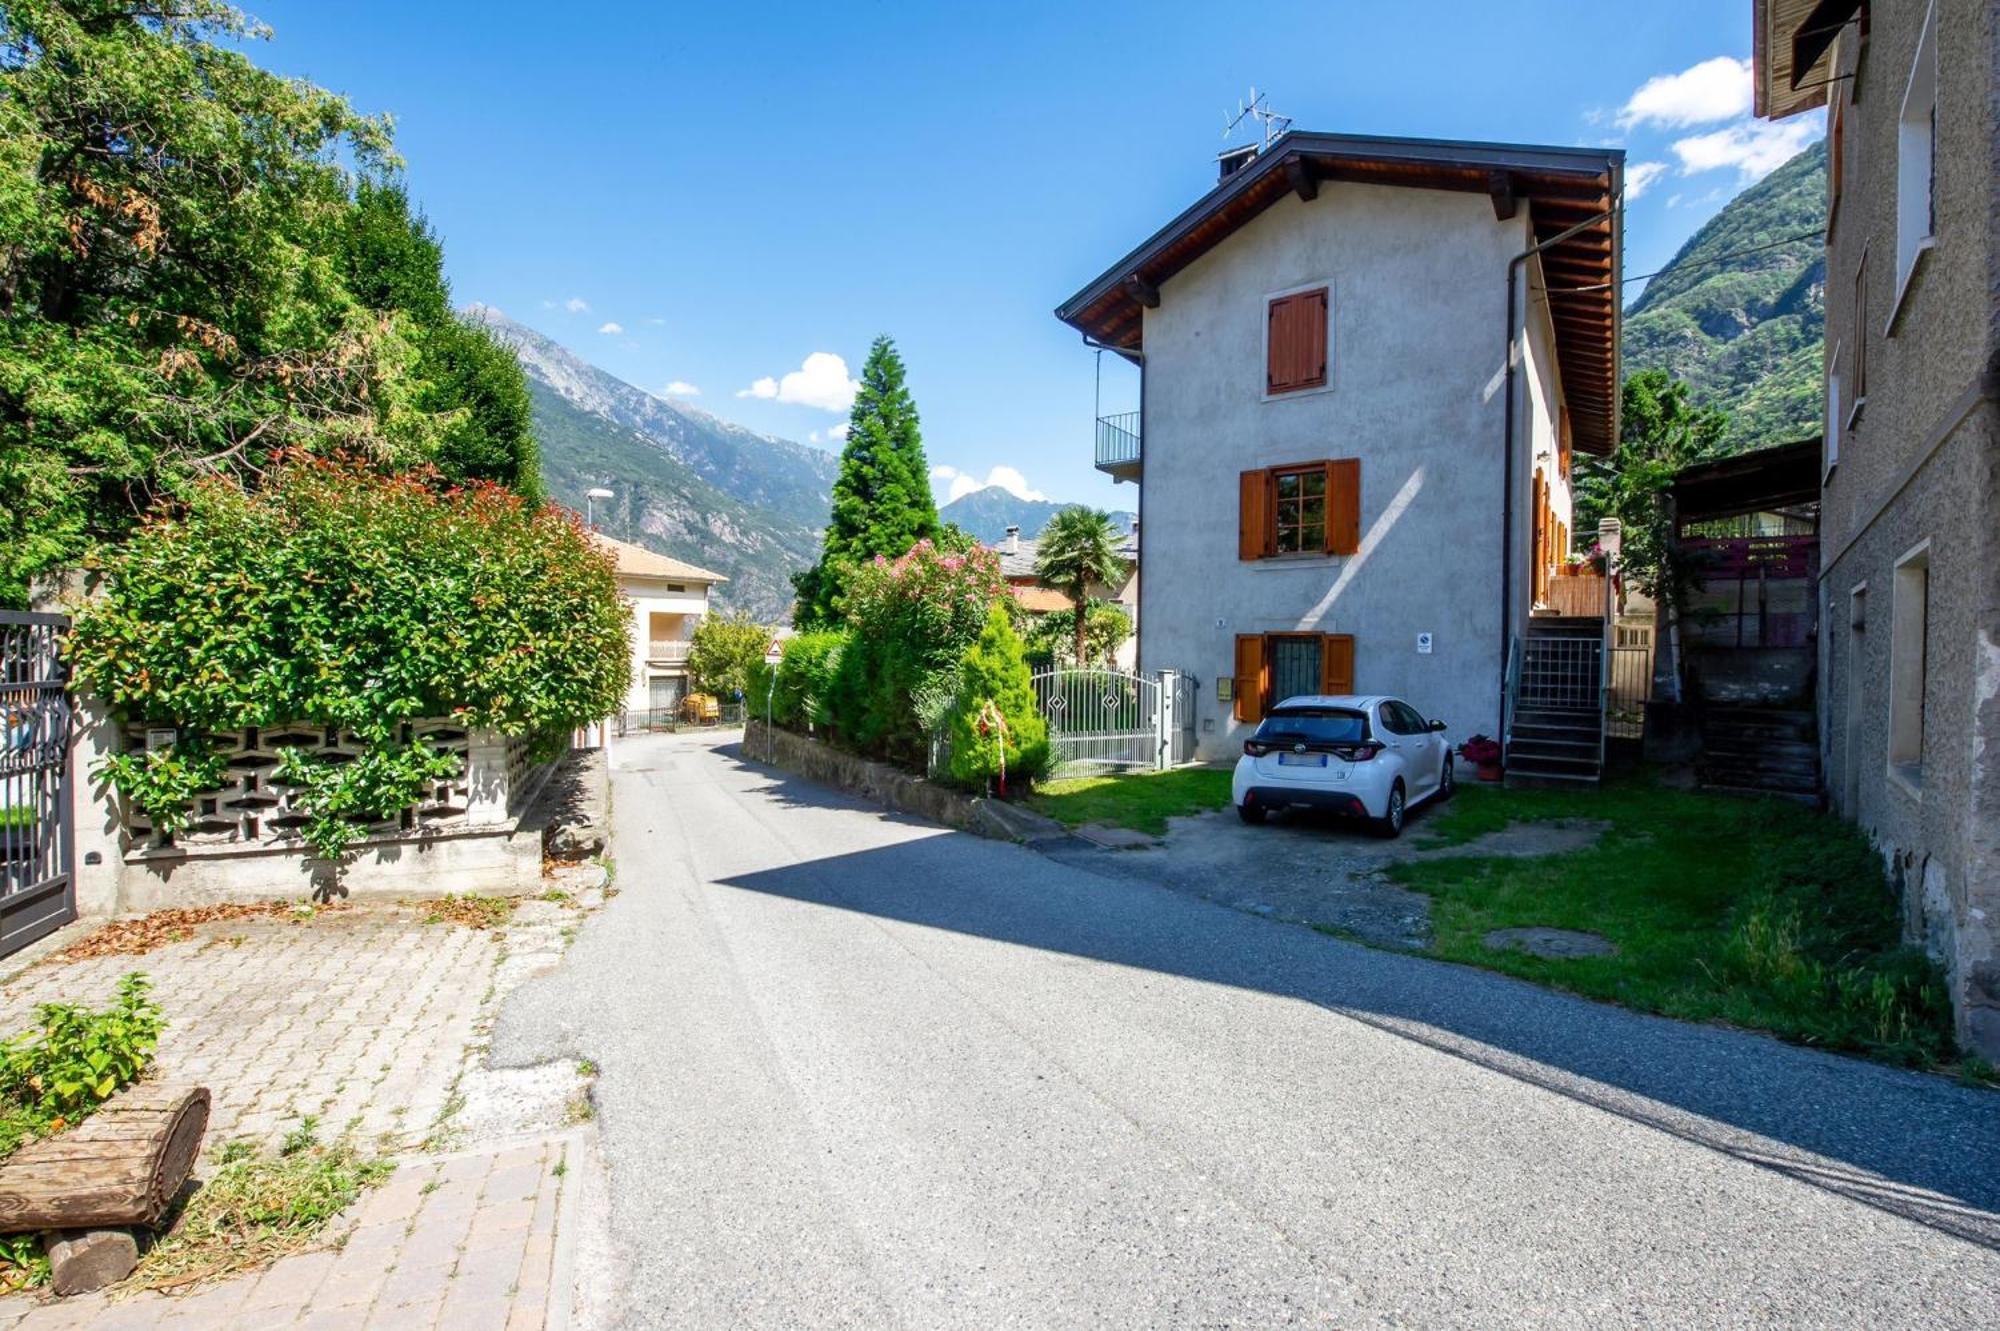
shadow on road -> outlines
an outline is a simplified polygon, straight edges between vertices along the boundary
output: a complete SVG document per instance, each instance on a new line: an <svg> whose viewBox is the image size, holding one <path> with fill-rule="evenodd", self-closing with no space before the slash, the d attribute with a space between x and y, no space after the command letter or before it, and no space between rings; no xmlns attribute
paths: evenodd
<svg viewBox="0 0 2000 1331"><path fill-rule="evenodd" d="M1854 1059L1793 1047L1764 1036L1633 1013L1467 967L1359 946L1199 902L965 834L945 833L888 848L820 859L722 880L733 888L1300 1000L1784 1176L1986 1247L2000 1250L2000 1095ZM761 765L730 744L717 752L768 779L763 794L787 805L879 811L877 807Z"/></svg>

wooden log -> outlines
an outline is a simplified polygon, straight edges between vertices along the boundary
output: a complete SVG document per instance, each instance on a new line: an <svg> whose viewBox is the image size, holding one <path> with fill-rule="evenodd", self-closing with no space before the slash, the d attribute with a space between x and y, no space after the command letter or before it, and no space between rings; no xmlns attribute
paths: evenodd
<svg viewBox="0 0 2000 1331"><path fill-rule="evenodd" d="M206 1088L164 1083L139 1083L116 1094L86 1120L59 1136L30 1144L0 1164L0 1233L53 1229L96 1229L156 1225L186 1181L197 1158L209 1115L210 1093Z"/></svg>
<svg viewBox="0 0 2000 1331"><path fill-rule="evenodd" d="M51 1237L46 1247L51 1269L51 1287L57 1295L68 1296L92 1292L123 1279L136 1267L139 1253L135 1235L127 1229L91 1229L70 1231Z"/></svg>

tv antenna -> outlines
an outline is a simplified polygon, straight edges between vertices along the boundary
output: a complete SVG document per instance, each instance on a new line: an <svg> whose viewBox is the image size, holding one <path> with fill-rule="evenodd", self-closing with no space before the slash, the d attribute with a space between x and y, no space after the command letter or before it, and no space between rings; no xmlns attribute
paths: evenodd
<svg viewBox="0 0 2000 1331"><path fill-rule="evenodd" d="M1263 148L1268 149L1273 141L1288 131L1292 124L1292 118L1272 111L1268 104L1268 94L1260 93L1252 86L1247 100L1240 101L1234 117L1227 117L1222 136L1227 141L1246 119L1254 119L1262 125Z"/></svg>

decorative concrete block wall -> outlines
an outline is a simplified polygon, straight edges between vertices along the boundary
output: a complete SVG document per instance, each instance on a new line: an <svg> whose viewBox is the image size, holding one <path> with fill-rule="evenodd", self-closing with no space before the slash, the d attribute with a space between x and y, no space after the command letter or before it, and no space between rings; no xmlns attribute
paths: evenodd
<svg viewBox="0 0 2000 1331"><path fill-rule="evenodd" d="M336 727L305 723L252 728L214 737L228 764L224 783L195 797L191 826L170 836L100 782L80 785L78 824L110 833L96 839L98 862L87 866L81 878L96 882L78 901L85 913L108 913L277 896L371 894L430 895L448 892L506 893L535 890L540 872L539 835L521 825L555 762L534 762L529 740L469 729L453 718L410 722L404 733L460 757L459 776L434 783L419 801L387 818L368 822L341 871L311 857L300 833L307 820L297 806L298 791L275 776L284 749L297 748L347 761L366 748L355 736ZM100 723L87 751L144 747L146 728Z"/></svg>

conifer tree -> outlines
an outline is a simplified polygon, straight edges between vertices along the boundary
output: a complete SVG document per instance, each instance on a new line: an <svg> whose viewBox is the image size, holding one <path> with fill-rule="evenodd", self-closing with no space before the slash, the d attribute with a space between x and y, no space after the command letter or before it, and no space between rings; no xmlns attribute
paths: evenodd
<svg viewBox="0 0 2000 1331"><path fill-rule="evenodd" d="M950 774L959 782L976 786L1004 775L1010 788L1023 789L1047 769L1050 754L1047 725L1038 706L1022 640L1012 627L1004 602L996 601L990 608L986 625L962 661L956 698L949 718Z"/></svg>
<svg viewBox="0 0 2000 1331"><path fill-rule="evenodd" d="M865 364L852 410L840 471L833 488L832 509L819 562L793 579L798 595L796 618L802 628L837 624L849 570L879 555L895 560L921 540L939 538L940 528L915 405L906 387L903 363L887 335L876 338Z"/></svg>

